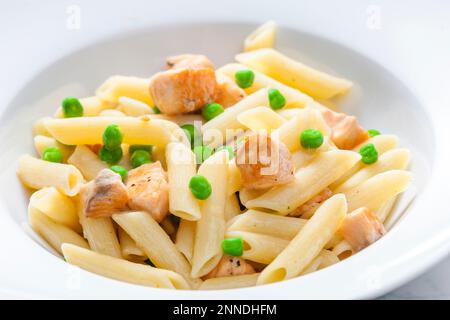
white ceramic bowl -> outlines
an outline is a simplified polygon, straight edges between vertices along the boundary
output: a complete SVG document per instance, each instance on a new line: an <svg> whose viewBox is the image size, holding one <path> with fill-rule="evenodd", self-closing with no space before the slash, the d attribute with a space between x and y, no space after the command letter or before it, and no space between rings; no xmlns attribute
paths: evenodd
<svg viewBox="0 0 450 320"><path fill-rule="evenodd" d="M0 243L4 244L1 256L0 293L9 297L68 298L230 299L235 298L305 299L324 298L368 298L384 293L413 277L449 252L450 216L447 209L446 186L450 160L448 144L449 130L447 126L449 111L432 99L433 87L415 79L414 73L406 74L412 60L407 56L402 60L389 53L395 46L389 46L389 32L372 28L371 15L377 9L352 0L340 11L332 11L336 4L326 3L331 11L339 13L337 17L324 14L317 3L304 6L285 1L285 12L275 5L273 11L259 1L248 1L245 8L230 15L223 4L218 3L207 9L199 2L187 6L181 0L150 6L144 1L131 1L127 8L103 7L98 3L79 1L79 7L60 8L53 4L39 6L51 23L37 23L26 45L18 39L20 29L10 28L12 35L4 35L16 41L1 64L7 74L0 84L9 91L1 96L0 135L3 147L0 159ZM277 38L277 49L323 70L351 79L356 85L348 96L338 101L343 110L358 116L364 126L399 135L402 145L412 149L414 181L412 191L402 199L395 212L406 212L385 237L362 252L334 266L303 277L260 287L222 291L194 292L162 290L132 285L101 277L70 266L52 254L27 227L26 211L27 195L15 175L16 160L20 154L33 152L31 126L37 118L52 114L63 97L68 95L81 96L92 94L97 86L111 74L147 76L160 69L167 55L190 52L206 54L218 65L229 62L240 49L243 39L259 23L273 17L281 25ZM81 9L81 27L78 31L65 28L63 20ZM353 29L352 18L356 17L355 8L363 15L361 30ZM12 7L11 11L22 17L19 21L27 21L28 11L18 11L19 7ZM445 76L436 68L429 74L437 81ZM418 6L410 12L403 22L421 11ZM391 7L387 3L378 8L381 13ZM372 48L386 51L373 56ZM296 14L303 18L302 23L295 18ZM372 35L372 43L363 36ZM55 29L56 20L62 25ZM14 18L7 21L14 26Z"/></svg>

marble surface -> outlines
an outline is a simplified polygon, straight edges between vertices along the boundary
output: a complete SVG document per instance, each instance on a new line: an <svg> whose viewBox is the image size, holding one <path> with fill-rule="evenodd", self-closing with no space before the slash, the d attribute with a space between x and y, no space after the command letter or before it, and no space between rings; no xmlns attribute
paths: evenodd
<svg viewBox="0 0 450 320"><path fill-rule="evenodd" d="M397 289L379 298L381 299L386 300L413 299L450 299L450 279L449 275L450 271L450 255L447 258L417 278Z"/></svg>

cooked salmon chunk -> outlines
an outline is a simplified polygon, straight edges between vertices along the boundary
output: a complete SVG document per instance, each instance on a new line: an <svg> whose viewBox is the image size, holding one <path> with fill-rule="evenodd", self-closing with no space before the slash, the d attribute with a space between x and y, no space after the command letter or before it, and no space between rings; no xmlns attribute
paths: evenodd
<svg viewBox="0 0 450 320"><path fill-rule="evenodd" d="M127 208L128 196L126 188L121 179L120 175L108 169L103 169L98 174L96 178L83 186L80 192L81 199L84 210L84 214L88 217L107 217L113 214L126 209Z"/></svg>
<svg viewBox="0 0 450 320"><path fill-rule="evenodd" d="M361 207L348 214L345 218L340 229L340 232L343 237L351 246L355 251L359 251L363 249L379 239L386 233L386 231L382 223L372 211L365 207Z"/></svg>
<svg viewBox="0 0 450 320"><path fill-rule="evenodd" d="M225 108L227 108L235 104L244 98L246 95L245 91L239 87L236 83L227 77L220 74L216 74L217 86L217 93L215 101L220 104Z"/></svg>
<svg viewBox="0 0 450 320"><path fill-rule="evenodd" d="M321 112L324 119L327 124L331 130L331 139L339 149L343 149L350 150L361 143L367 140L369 136L366 130L360 126L356 118L356 117L347 115L343 113L339 113L329 110L322 110Z"/></svg>
<svg viewBox="0 0 450 320"><path fill-rule="evenodd" d="M157 73L150 79L150 85L149 90L156 106L160 109L162 113L169 115L174 115L192 112L200 109L208 103L213 102L216 96L217 88L217 84L214 70L211 63L205 56L197 57L190 55L181 55L183 56L172 57L168 59L168 66L171 66L169 70Z"/></svg>
<svg viewBox="0 0 450 320"><path fill-rule="evenodd" d="M310 218L323 202L332 196L332 192L329 188L325 188L325 189L308 201L299 207L288 215L293 216L305 218Z"/></svg>
<svg viewBox="0 0 450 320"><path fill-rule="evenodd" d="M244 142L237 149L236 163L241 175L244 187L251 189L266 189L271 187L288 183L294 180L294 168L290 152L283 143L272 139L267 135L254 133L244 138Z"/></svg>
<svg viewBox="0 0 450 320"><path fill-rule="evenodd" d="M165 218L168 213L168 195L169 186L167 180L166 174L159 161L156 162L142 165L134 169L129 171L126 183L129 199L128 206L134 210L141 210L149 212L156 221L160 222Z"/></svg>
<svg viewBox="0 0 450 320"><path fill-rule="evenodd" d="M191 68L207 68L214 69L214 65L206 56L197 54L181 54L183 55L172 56L166 59L167 68L170 69Z"/></svg>
<svg viewBox="0 0 450 320"><path fill-rule="evenodd" d="M209 273L204 277L205 281L207 279L219 277L234 276L240 275L251 274L255 273L254 268L242 258L224 255L221 259L216 267Z"/></svg>

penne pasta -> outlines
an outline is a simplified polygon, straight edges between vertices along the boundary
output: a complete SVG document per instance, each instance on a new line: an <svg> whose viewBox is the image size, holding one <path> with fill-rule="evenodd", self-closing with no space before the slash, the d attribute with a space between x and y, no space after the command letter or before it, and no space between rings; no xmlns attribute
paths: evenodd
<svg viewBox="0 0 450 320"><path fill-rule="evenodd" d="M148 258L143 252L136 244L134 240L121 228L118 228L118 236L121 249L121 253L123 258L129 261L134 262L141 262L141 263L148 259Z"/></svg>
<svg viewBox="0 0 450 320"><path fill-rule="evenodd" d="M148 114L152 114L154 113L150 106L143 102L138 100L127 97L121 97L118 99L118 103L117 110L128 116L131 116L136 117Z"/></svg>
<svg viewBox="0 0 450 320"><path fill-rule="evenodd" d="M227 229L227 233L234 231L241 231L266 235L287 240L291 240L308 221L305 219L290 217L286 217L255 210L248 210L237 217Z"/></svg>
<svg viewBox="0 0 450 320"><path fill-rule="evenodd" d="M335 190L336 193L341 193L356 187L363 182L375 175L386 171L393 170L405 170L409 162L409 151L406 149L394 149L382 154L379 158L374 164L365 166L357 172L337 188Z"/></svg>
<svg viewBox="0 0 450 320"><path fill-rule="evenodd" d="M108 255L113 257L122 258L121 249L111 217L87 217L85 213L85 206L86 200L82 195L77 198L78 202L77 205L78 217L83 230L84 237L88 240L89 245L92 250L102 254Z"/></svg>
<svg viewBox="0 0 450 320"><path fill-rule="evenodd" d="M294 182L281 186L275 187L258 197L247 202L246 206L251 209L262 208L275 212L282 215L286 215L313 197L351 168L360 158L359 154L352 151L336 150L331 150L320 154L307 166L298 170L295 174L295 178Z"/></svg>
<svg viewBox="0 0 450 320"><path fill-rule="evenodd" d="M409 172L402 170L390 170L376 175L372 177L356 187L345 192L347 198L349 210L350 212L361 207L365 207L374 212L375 212L390 199L402 192L408 187L411 181L411 175Z"/></svg>
<svg viewBox="0 0 450 320"><path fill-rule="evenodd" d="M216 153L203 162L198 170L198 174L203 176L210 182L212 191L211 195L201 203L201 218L196 222L196 227L191 276L194 277L200 277L209 273L217 264L222 256L221 244L224 238L225 228L225 215L226 187L228 159L228 153L225 149Z"/></svg>
<svg viewBox="0 0 450 320"><path fill-rule="evenodd" d="M281 238L260 234L242 231L227 231L226 236L227 238L232 237L238 237L243 239L244 244L244 248L242 258L267 265L273 261L282 251L289 243L289 241Z"/></svg>
<svg viewBox="0 0 450 320"><path fill-rule="evenodd" d="M188 186L190 180L196 173L196 167L195 156L190 148L181 143L177 143L173 142L168 145L166 149L166 158L168 173L168 178L170 190L169 193L169 211L173 214L183 219L194 221L200 219L201 215L199 204L193 196Z"/></svg>
<svg viewBox="0 0 450 320"><path fill-rule="evenodd" d="M243 125L249 129L253 131L265 130L269 132L279 127L287 121L270 108L266 107L257 107L243 112L238 115L237 120Z"/></svg>
<svg viewBox="0 0 450 320"><path fill-rule="evenodd" d="M54 187L66 195L71 196L76 195L79 191L83 182L83 177L79 170L74 166L65 164L50 162L38 159L35 158L29 155L23 155L19 160L18 170L17 173L22 182L28 187L35 189L40 189L46 187Z"/></svg>
<svg viewBox="0 0 450 320"><path fill-rule="evenodd" d="M313 99L307 95L268 76L263 73L257 71L241 64L233 63L224 66L217 70L217 73L221 74L228 77L234 81L236 72L243 70L251 70L254 74L254 80L251 86L244 89L247 94L251 94L261 89L266 88L270 88L277 89L284 94L286 100L286 106L281 110L290 110L290 108L296 108L292 110L305 107L309 105L313 102Z"/></svg>
<svg viewBox="0 0 450 320"><path fill-rule="evenodd" d="M338 228L347 213L347 207L345 195L339 194L332 197L323 203L312 217L288 245L261 273L257 280L257 284L262 284L274 282L292 278L299 275L312 261L316 257Z"/></svg>
<svg viewBox="0 0 450 320"><path fill-rule="evenodd" d="M53 119L50 117L43 117L34 122L32 130L33 135L35 136L39 135L44 136L51 137L51 135L49 131L47 129L45 124L48 119Z"/></svg>
<svg viewBox="0 0 450 320"><path fill-rule="evenodd" d="M81 228L78 217L75 204L74 204L72 199L66 196L53 187L46 187L34 192L30 198L30 206L36 210L46 215L57 223L64 225L77 232L77 233L81 233Z"/></svg>
<svg viewBox="0 0 450 320"><path fill-rule="evenodd" d="M71 243L80 247L89 248L88 243L79 234L68 227L64 225L58 223L53 220L36 208L31 203L28 207L28 218L30 225L35 232L40 236L54 249L58 252L62 254L61 248L62 243Z"/></svg>
<svg viewBox="0 0 450 320"><path fill-rule="evenodd" d="M235 57L238 62L251 67L289 86L297 89L317 99L329 99L339 94L345 93L352 87L352 83L345 79L336 77L312 68L290 58L273 49L267 48L239 54Z"/></svg>
<svg viewBox="0 0 450 320"><path fill-rule="evenodd" d="M224 217L226 222L241 214L241 210L240 208L239 201L236 194L232 194L228 196L225 202Z"/></svg>
<svg viewBox="0 0 450 320"><path fill-rule="evenodd" d="M177 232L176 236L175 245L178 250L183 254L188 261L192 264L192 260L194 245L195 236L195 232L196 222L192 221L181 219Z"/></svg>
<svg viewBox="0 0 450 320"><path fill-rule="evenodd" d="M118 110L114 109L107 109L100 112L99 116L104 117L124 117L127 115L122 112Z"/></svg>
<svg viewBox="0 0 450 320"><path fill-rule="evenodd" d="M83 116L86 117L98 116L103 110L109 109L114 107L114 104L109 103L106 101L102 101L99 97L95 96L90 96L92 97L88 97L79 99L80 102L83 108ZM64 115L61 107L59 107L56 112L55 115L56 118L64 118Z"/></svg>
<svg viewBox="0 0 450 320"><path fill-rule="evenodd" d="M171 139L171 135L164 123L157 119L152 120L147 116L143 116L138 118L130 117L83 117L59 119L48 119L45 124L48 130L56 140L67 145L98 144L103 144L102 135L106 127L111 124L115 124L119 126L123 136L123 142L127 144L146 144L154 145L158 147L164 148Z"/></svg>
<svg viewBox="0 0 450 320"><path fill-rule="evenodd" d="M124 260L97 253L93 251L82 248L78 246L65 243L62 247L64 257L69 263L91 272L110 278L135 284L159 288L180 289L189 289L189 286L183 277L173 271L155 268L149 266L131 262Z"/></svg>
<svg viewBox="0 0 450 320"><path fill-rule="evenodd" d="M63 162L67 162L67 160L70 156L74 150L73 147L64 145L55 140L54 138L42 135L36 135L34 138L34 145L36 150L40 157L42 157L43 153L44 153L45 149L52 147L57 148L60 150L63 157Z"/></svg>
<svg viewBox="0 0 450 320"><path fill-rule="evenodd" d="M153 218L146 212L126 212L113 215L114 221L119 224L137 244L149 258L156 267L173 271L178 273L183 276L190 286L195 288L199 285L200 280L190 277L190 272L191 268L188 262L180 252L179 252L170 238Z"/></svg>
<svg viewBox="0 0 450 320"><path fill-rule="evenodd" d="M260 26L247 37L244 41L244 51L249 51L257 49L266 48L270 48L274 46L275 36L277 26L274 21L269 21Z"/></svg>
<svg viewBox="0 0 450 320"><path fill-rule="evenodd" d="M396 148L398 144L398 140L397 136L393 135L378 135L371 138L367 141L353 149L356 152L358 152L360 148L364 145L368 143L373 143L380 157L384 153L392 149ZM355 166L332 184L330 185L330 189L334 190L346 181L362 168L368 166L361 162L358 162Z"/></svg>
<svg viewBox="0 0 450 320"><path fill-rule="evenodd" d="M329 137L330 133L330 130L318 111L311 108L306 108L300 110L298 114L293 118L286 122L277 129L273 131L272 136L274 137L278 137L279 140L285 144L288 149L292 152L300 149L304 151L306 150L300 145L300 141L299 137L302 132L307 129L314 129L318 130L322 133L324 137ZM322 150L314 150L316 152ZM325 144L322 146L326 146Z"/></svg>
<svg viewBox="0 0 450 320"><path fill-rule="evenodd" d="M227 191L227 195L231 196L232 195L234 194L242 188L242 184L241 175L239 170L236 164L236 159L234 158L229 161L228 168L228 172Z"/></svg>
<svg viewBox="0 0 450 320"><path fill-rule="evenodd" d="M109 167L105 162L101 161L96 153L94 153L91 149L84 145L78 145L75 150L69 158L68 161L69 164L73 165L79 169L84 177L88 181L93 180L101 170Z"/></svg>
<svg viewBox="0 0 450 320"><path fill-rule="evenodd" d="M116 104L121 97L126 97L144 102L148 105L153 106L154 104L152 99L150 95L149 88L150 80L145 78L121 76L116 75L109 78L96 90L96 94L101 100Z"/></svg>
<svg viewBox="0 0 450 320"><path fill-rule="evenodd" d="M240 275L236 276L220 277L208 279L206 280L200 285L199 290L219 290L228 289L241 288L255 286L259 273L255 273L253 274Z"/></svg>

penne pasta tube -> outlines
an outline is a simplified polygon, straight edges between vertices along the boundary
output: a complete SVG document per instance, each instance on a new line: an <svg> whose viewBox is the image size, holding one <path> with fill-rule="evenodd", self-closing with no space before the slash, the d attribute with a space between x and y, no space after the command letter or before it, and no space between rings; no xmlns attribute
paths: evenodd
<svg viewBox="0 0 450 320"><path fill-rule="evenodd" d="M143 252L136 244L135 242L122 228L118 228L118 236L120 244L122 257L127 260L129 261L136 262L143 262L149 258L143 253Z"/></svg>
<svg viewBox="0 0 450 320"><path fill-rule="evenodd" d="M36 136L38 135L51 137L51 135L49 131L47 129L45 125L45 124L48 119L53 119L50 117L43 117L34 122L32 130L33 135Z"/></svg>
<svg viewBox="0 0 450 320"><path fill-rule="evenodd" d="M234 158L229 161L228 168L227 190L227 195L231 196L232 195L234 194L242 188L242 184L241 175L239 170L236 164L235 158Z"/></svg>
<svg viewBox="0 0 450 320"><path fill-rule="evenodd" d="M88 117L97 116L104 110L114 107L114 104L109 103L106 101L102 101L99 97L95 96L90 96L92 97L88 97L79 99L80 102L83 108L83 117ZM55 115L56 118L64 118L64 115L61 107L59 107L56 112Z"/></svg>
<svg viewBox="0 0 450 320"><path fill-rule="evenodd" d="M171 116L162 114L151 114L150 117L152 119L157 119L170 121L176 123L177 125L192 124L196 123L201 124L204 122L204 118L199 114L183 114Z"/></svg>
<svg viewBox="0 0 450 320"><path fill-rule="evenodd" d="M289 241L281 238L260 234L242 231L229 231L225 234L227 238L232 237L239 237L243 239L244 244L244 248L242 258L252 261L264 264L268 264L272 262L282 251L289 243Z"/></svg>
<svg viewBox="0 0 450 320"><path fill-rule="evenodd" d="M297 89L315 98L322 99L329 99L339 94L345 93L352 87L352 83L348 80L330 75L312 68L290 58L271 48L267 48L239 54L235 57L238 62L251 67L289 86Z"/></svg>
<svg viewBox="0 0 450 320"><path fill-rule="evenodd" d="M84 248L89 248L88 244L83 237L82 237L76 232L64 225L58 223L53 220L36 208L30 203L28 210L28 216L29 222L33 230L40 236L54 249L60 253L62 253L61 248L62 243L71 243Z"/></svg>
<svg viewBox="0 0 450 320"><path fill-rule="evenodd" d="M194 245L195 234L195 230L196 222L192 221L181 219L177 232L176 236L175 245L178 250L183 254L188 261L192 264L192 260Z"/></svg>
<svg viewBox="0 0 450 320"><path fill-rule="evenodd" d="M288 149L292 152L300 149L306 151L300 144L300 140L299 137L302 132L307 129L315 129L321 131L324 137L329 137L330 133L330 129L329 128L318 111L311 108L306 108L300 110L298 114L293 118L286 122L277 129L273 131L273 136L278 137L279 140L285 144Z"/></svg>
<svg viewBox="0 0 450 320"><path fill-rule="evenodd" d="M394 135L378 135L371 138L367 141L358 146L353 149L356 152L358 152L360 148L364 145L368 143L373 143L380 157L384 153L388 151L397 147L398 143L398 137ZM330 189L334 190L346 181L362 168L368 166L361 162L358 162L354 167L337 180L334 183L330 185Z"/></svg>
<svg viewBox="0 0 450 320"><path fill-rule="evenodd" d="M270 88L277 89L285 96L286 100L286 106L281 110L287 110L291 108L301 108L305 107L309 105L313 102L313 99L307 95L268 76L263 73L257 71L241 64L233 63L224 66L217 70L217 73L221 74L226 76L234 81L236 72L242 70L252 70L254 74L254 79L253 84L249 87L244 89L247 94L251 94L261 89L266 88Z"/></svg>
<svg viewBox="0 0 450 320"><path fill-rule="evenodd" d="M239 198L242 204L246 207L247 207L247 203L251 200L256 198L264 194L267 190L258 190L254 189L242 188L239 192Z"/></svg>
<svg viewBox="0 0 450 320"><path fill-rule="evenodd" d="M118 110L114 109L106 109L102 111L101 111L99 115L99 116L104 117L124 117L127 115L122 112Z"/></svg>
<svg viewBox="0 0 450 320"><path fill-rule="evenodd" d="M379 210L376 211L376 214L380 221L384 223L389 215L392 211L396 203L397 197L392 197L394 198L389 199L386 203L381 206Z"/></svg>
<svg viewBox="0 0 450 320"><path fill-rule="evenodd" d="M222 277L212 278L206 280L200 285L199 290L219 290L241 288L255 286L259 273L252 274L247 274L243 275Z"/></svg>
<svg viewBox="0 0 450 320"><path fill-rule="evenodd" d="M224 212L225 208L227 179L228 153L225 149L214 154L203 162L198 170L198 174L203 176L210 182L212 191L210 196L201 202L201 218L196 222L196 227L191 276L194 277L200 277L209 273L217 264L222 256L222 250L221 245L224 238L225 228L225 216Z"/></svg>
<svg viewBox="0 0 450 320"><path fill-rule="evenodd" d="M127 97L121 97L118 99L118 103L117 110L120 111L126 115L136 117L148 114L152 114L154 113L150 106L143 102L138 100Z"/></svg>
<svg viewBox="0 0 450 320"><path fill-rule="evenodd" d="M116 75L109 78L96 90L96 94L101 100L116 104L118 102L120 97L126 97L144 102L145 103L150 106L153 106L154 104L149 91L150 79L144 78L133 77L123 76Z"/></svg>
<svg viewBox="0 0 450 320"><path fill-rule="evenodd" d="M64 164L51 162L37 159L29 155L22 155L19 160L17 173L22 182L27 186L34 189L40 189L46 187L54 187L66 195L71 196L76 195L79 191L83 182L83 177L79 170L75 166Z"/></svg>
<svg viewBox="0 0 450 320"><path fill-rule="evenodd" d="M232 194L226 198L224 213L225 221L227 222L237 216L241 214L241 211L238 199L236 194Z"/></svg>
<svg viewBox="0 0 450 320"><path fill-rule="evenodd" d="M196 163L195 156L189 147L181 143L174 142L167 145L166 150L166 160L168 173L169 189L169 211L173 214L183 219L194 221L200 219L201 215L199 204L192 194L189 188L189 181L196 173Z"/></svg>
<svg viewBox="0 0 450 320"><path fill-rule="evenodd" d="M338 260L343 260L349 257L354 253L352 248L348 242L344 240L341 240L332 250L332 252L340 259Z"/></svg>
<svg viewBox="0 0 450 320"><path fill-rule="evenodd" d="M249 129L253 131L265 130L269 132L279 127L287 121L270 108L262 106L263 107L258 107L245 111L241 113L237 116L237 120L243 125Z"/></svg>
<svg viewBox="0 0 450 320"><path fill-rule="evenodd" d="M91 249L97 252L114 257L122 258L121 249L116 233L116 230L110 217L86 217L84 204L86 203L82 192L81 195L77 197L77 208L79 220L83 230L84 237L87 239Z"/></svg>
<svg viewBox="0 0 450 320"><path fill-rule="evenodd" d="M70 263L83 269L106 277L135 284L159 288L180 289L190 289L188 284L181 275L169 270L160 269L137 263L135 263L105 255L73 245L66 243L61 246L65 259Z"/></svg>
<svg viewBox="0 0 450 320"><path fill-rule="evenodd" d="M322 260L320 264L319 269L322 269L330 266L339 262L339 259L336 254L329 250L322 250L319 256L321 256Z"/></svg>
<svg viewBox="0 0 450 320"><path fill-rule="evenodd" d="M101 170L109 167L106 163L100 160L97 154L92 151L91 149L84 145L77 145L75 150L69 158L68 161L69 164L73 165L79 169L84 177L88 181L93 180Z"/></svg>
<svg viewBox="0 0 450 320"><path fill-rule="evenodd" d="M73 147L64 145L60 143L53 138L48 136L40 135L36 135L34 138L34 146L40 157L42 157L43 154L46 148L54 147L58 148L61 152L63 157L63 162L66 162L67 160L74 150Z"/></svg>
<svg viewBox="0 0 450 320"><path fill-rule="evenodd" d="M349 210L350 212L364 206L375 213L385 202L406 190L411 181L411 173L403 170L390 170L376 175L367 180L356 187L345 192L347 198Z"/></svg>
<svg viewBox="0 0 450 320"><path fill-rule="evenodd" d="M307 166L298 170L295 174L295 178L294 182L284 185L275 187L258 197L247 202L246 206L251 209L262 208L267 209L282 215L286 215L313 197L338 178L359 161L361 157L358 153L352 151L338 150L331 150L320 154Z"/></svg>
<svg viewBox="0 0 450 320"><path fill-rule="evenodd" d="M301 275L299 276L304 275L314 272L318 270L323 260L323 257L319 254L318 256L314 258L300 274Z"/></svg>
<svg viewBox="0 0 450 320"><path fill-rule="evenodd" d="M238 216L228 228L227 233L234 231L243 231L253 233L262 234L287 240L291 240L308 221L305 219L290 217L286 217L255 210L249 210Z"/></svg>
<svg viewBox="0 0 450 320"><path fill-rule="evenodd" d="M319 253L323 247L331 238L338 228L347 213L347 206L345 196L339 193L325 201L311 218L282 252L263 270L257 280L257 284L265 284L292 278L299 275L312 261Z"/></svg>
<svg viewBox="0 0 450 320"><path fill-rule="evenodd" d="M271 20L267 22L260 26L247 37L244 41L244 51L249 51L264 48L270 48L274 46L275 36L277 26L275 22Z"/></svg>
<svg viewBox="0 0 450 320"><path fill-rule="evenodd" d="M30 206L49 217L55 222L66 226L78 233L82 232L78 217L75 204L73 203L72 199L66 196L53 187L47 187L34 192L30 198Z"/></svg>
<svg viewBox="0 0 450 320"><path fill-rule="evenodd" d="M146 212L126 212L114 214L112 219L121 226L149 258L156 267L174 271L182 275L189 284L195 289L201 281L190 277L190 265L183 255L179 252L170 238L155 220Z"/></svg>
<svg viewBox="0 0 450 320"><path fill-rule="evenodd" d="M380 173L391 170L404 170L408 166L409 160L409 151L406 149L393 149L382 154L377 161L373 164L364 166L357 172L342 184L334 190L337 193L341 193L356 187L363 182L367 180L377 174Z"/></svg>
<svg viewBox="0 0 450 320"><path fill-rule="evenodd" d="M152 120L147 116L143 116L138 118L132 117L81 117L58 119L48 119L45 126L55 139L64 144L69 145L96 144L102 144L102 135L106 127L111 124L115 124L119 126L123 136L123 143L128 144L148 144L163 148L171 139L171 135L164 123L157 119Z"/></svg>

